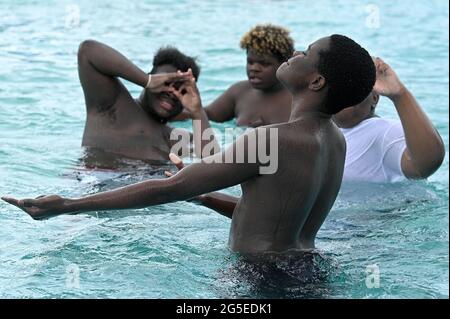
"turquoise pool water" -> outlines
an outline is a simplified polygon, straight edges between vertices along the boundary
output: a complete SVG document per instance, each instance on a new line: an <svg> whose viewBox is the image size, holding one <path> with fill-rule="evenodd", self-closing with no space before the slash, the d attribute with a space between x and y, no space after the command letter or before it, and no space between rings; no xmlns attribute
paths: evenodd
<svg viewBox="0 0 450 319"><path fill-rule="evenodd" d="M416 96L440 132L448 149L448 83L449 6L447 1L315 1L138 1L4 1L0 2L0 193L21 197L52 193L75 196L156 176L147 166L128 174L95 174L75 170L84 152L80 147L85 117L84 100L77 76L76 53L78 45L83 39L92 38L105 42L118 49L144 69L150 69L152 55L160 45L172 44L189 54L198 55L202 68L199 85L205 105L234 82L245 78L245 55L238 47L240 36L256 23L270 22L291 28L297 48L303 48L319 37L333 33L347 34L390 63ZM36 222L12 206L0 202L0 298L218 298L222 297L433 298L449 298L448 177L448 150L444 164L427 182L388 185L345 184L333 209L318 235L317 245L321 254L288 270L284 261L276 262L271 268L246 264L226 248L230 221L206 208L183 202L136 210L60 217L46 221ZM378 108L378 113L389 118L397 118L394 107L384 98ZM379 272L379 288L366 284L367 272L375 264ZM135 86L126 84L136 96L139 91ZM226 123L215 128L233 127L233 123ZM239 188L230 188L229 192L239 195ZM190 127L187 122L178 126Z"/></svg>

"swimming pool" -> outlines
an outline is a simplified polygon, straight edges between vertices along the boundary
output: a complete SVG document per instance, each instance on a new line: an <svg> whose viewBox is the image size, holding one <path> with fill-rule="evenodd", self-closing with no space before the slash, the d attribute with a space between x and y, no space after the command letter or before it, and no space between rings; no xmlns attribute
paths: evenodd
<svg viewBox="0 0 450 319"><path fill-rule="evenodd" d="M123 1L25 1L0 1L0 93L0 193L22 197L53 193L75 196L154 177L148 167L128 174L115 174L80 172L76 170L84 151L80 147L85 117L84 101L77 75L76 54L79 42L87 38L94 38L117 48L144 69L149 69L153 52L162 45L172 44L189 54L198 55L202 69L199 84L205 105L231 84L245 78L245 55L238 47L240 36L256 23L270 22L289 27L299 49L322 36L337 33L349 35L391 64L419 100L444 139L447 151L444 165L426 182L387 185L345 184L333 209L318 235L317 246L322 254L312 262L321 273L293 284L259 276L260 269L249 267L227 249L229 220L209 210L190 203L175 203L134 211L62 216L38 223L13 207L0 202L0 298L210 298L233 297L422 298L449 298L448 215L448 96L448 2L439 0L402 2L382 1L239 1L142 1L138 3ZM384 117L397 118L394 107L383 98L377 112ZM379 270L379 287L366 279ZM234 123L214 124L215 129L231 128ZM129 84L130 90L137 96L139 89ZM238 194L239 188L230 188L229 193Z"/></svg>

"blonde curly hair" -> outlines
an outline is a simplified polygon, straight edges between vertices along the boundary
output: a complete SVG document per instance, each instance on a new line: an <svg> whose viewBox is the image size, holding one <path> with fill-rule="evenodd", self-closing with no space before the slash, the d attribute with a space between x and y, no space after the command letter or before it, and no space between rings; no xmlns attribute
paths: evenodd
<svg viewBox="0 0 450 319"><path fill-rule="evenodd" d="M272 55L277 57L279 61L284 61L290 58L294 51L294 40L289 36L290 31L282 27L269 24L257 25L254 27L243 36L240 42L240 47L243 49L250 50L260 55Z"/></svg>

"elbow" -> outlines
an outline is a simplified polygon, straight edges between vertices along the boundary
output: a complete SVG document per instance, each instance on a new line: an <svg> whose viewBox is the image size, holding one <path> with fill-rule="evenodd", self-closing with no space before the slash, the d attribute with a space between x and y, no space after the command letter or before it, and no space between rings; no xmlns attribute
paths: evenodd
<svg viewBox="0 0 450 319"><path fill-rule="evenodd" d="M442 164L444 160L446 153L445 147L443 142L442 139L441 139L438 146L438 149L436 157L436 165L437 165L436 169L438 169Z"/></svg>
<svg viewBox="0 0 450 319"><path fill-rule="evenodd" d="M431 155L430 153L430 161L426 171L427 171L424 178L426 178L430 176L439 169L443 162L446 154L445 149L445 147L442 140L440 139L438 143L436 144L434 152L433 151Z"/></svg>
<svg viewBox="0 0 450 319"><path fill-rule="evenodd" d="M430 169L431 173L430 172L429 176L439 169L443 162L445 158L446 153L444 144L443 143L441 139L436 149L436 151L431 161L430 165Z"/></svg>
<svg viewBox="0 0 450 319"><path fill-rule="evenodd" d="M83 57L88 57L92 51L97 45L99 43L94 40L89 40L89 39L81 42L78 49L78 59L85 58Z"/></svg>
<svg viewBox="0 0 450 319"><path fill-rule="evenodd" d="M442 148L436 149L434 153L429 154L427 162L417 166L415 174L410 174L412 175L408 178L415 179L426 179L432 175L439 169L443 162L445 157L445 148L442 144Z"/></svg>

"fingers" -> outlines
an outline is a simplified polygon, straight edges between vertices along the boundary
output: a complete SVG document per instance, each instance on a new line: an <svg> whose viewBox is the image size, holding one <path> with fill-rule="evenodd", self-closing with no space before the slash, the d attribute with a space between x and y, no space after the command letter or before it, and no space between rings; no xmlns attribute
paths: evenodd
<svg viewBox="0 0 450 319"><path fill-rule="evenodd" d="M27 199L19 200L14 198L8 197L1 197L1 199L10 204L22 209L26 211L31 207L37 207L35 200L31 199Z"/></svg>
<svg viewBox="0 0 450 319"><path fill-rule="evenodd" d="M183 72L179 71L175 73L167 73L166 76L166 81L170 82L179 81L187 81L189 80L191 76L188 72Z"/></svg>
<svg viewBox="0 0 450 319"><path fill-rule="evenodd" d="M168 171L165 171L164 174L168 177L172 177L174 174Z"/></svg>
<svg viewBox="0 0 450 319"><path fill-rule="evenodd" d="M183 95L181 92L173 88L171 88L173 89L169 92L175 95L178 99L178 100L182 100L181 99Z"/></svg>
<svg viewBox="0 0 450 319"><path fill-rule="evenodd" d="M179 74L180 78L187 82L191 82L194 81L195 83L195 79L192 72L191 68L189 68L187 72L184 72L184 73L179 70L178 70L177 74Z"/></svg>
<svg viewBox="0 0 450 319"><path fill-rule="evenodd" d="M174 87L170 86L163 86L165 87L161 87L158 91L159 93L164 92L170 93L174 93L176 89Z"/></svg>
<svg viewBox="0 0 450 319"><path fill-rule="evenodd" d="M169 155L169 159L170 159L172 163L174 163L178 170L179 170L183 169L184 165L180 157L179 157L175 154L174 153L170 153ZM167 177L171 177L175 174L169 171L165 171L164 173Z"/></svg>
<svg viewBox="0 0 450 319"><path fill-rule="evenodd" d="M177 169L181 170L184 166L183 162L180 157L179 157L175 154L174 153L170 153L169 155L169 159L174 163L177 168Z"/></svg>
<svg viewBox="0 0 450 319"><path fill-rule="evenodd" d="M384 62L381 58L377 57L376 57L374 61L375 62L376 70L379 73L383 74L390 68L388 64Z"/></svg>
<svg viewBox="0 0 450 319"><path fill-rule="evenodd" d="M175 83L178 82L184 83L194 81L195 83L195 79L193 76L192 70L190 69L189 68L187 72L183 72L179 70L176 72L161 74L164 80L164 84L166 85L170 85Z"/></svg>
<svg viewBox="0 0 450 319"><path fill-rule="evenodd" d="M2 200L12 205L19 206L19 200L15 199L16 198L6 197L4 196L0 198L2 199Z"/></svg>

